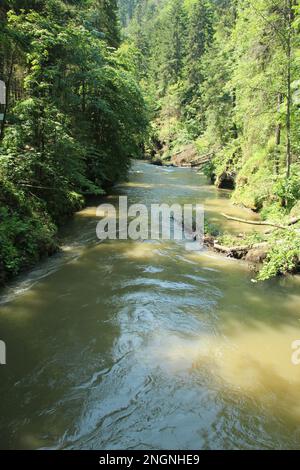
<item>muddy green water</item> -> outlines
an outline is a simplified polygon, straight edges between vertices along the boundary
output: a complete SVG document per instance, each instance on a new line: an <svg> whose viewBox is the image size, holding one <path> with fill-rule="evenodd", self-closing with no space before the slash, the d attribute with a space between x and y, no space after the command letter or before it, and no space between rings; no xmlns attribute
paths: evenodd
<svg viewBox="0 0 300 470"><path fill-rule="evenodd" d="M253 284L245 264L223 258L209 252L195 253L186 251L180 242L150 241L146 242L114 241L97 244L95 206L81 212L65 227L63 252L47 261L2 293L0 308L0 338L7 343L7 365L0 367L0 448L25 449L241 449L300 448L300 367L291 363L291 342L300 338L300 284L297 278L282 279L263 284ZM242 230L238 223L223 221L220 212L249 217L245 211L231 206L228 193L207 185L205 178L188 169L167 169L136 162L131 171L129 182L116 188L108 201L115 202L118 195L128 195L130 203L141 202L148 204L156 202L204 203L209 218L233 231Z"/></svg>

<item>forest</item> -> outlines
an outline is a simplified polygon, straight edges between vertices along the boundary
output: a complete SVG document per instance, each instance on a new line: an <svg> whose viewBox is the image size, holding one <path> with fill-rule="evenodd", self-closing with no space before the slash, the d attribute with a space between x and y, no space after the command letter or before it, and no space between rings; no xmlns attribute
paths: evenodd
<svg viewBox="0 0 300 470"><path fill-rule="evenodd" d="M151 129L149 155L159 155L163 162L174 161L173 155L186 155L188 160L201 163L202 169L217 187L233 189L232 202L260 213L262 220L280 223L287 229L275 231L262 239L269 247L266 263L259 277L264 280L279 273L297 270L300 248L299 228L300 204L300 79L300 9L297 0L120 0L121 20L128 40L139 52L137 65L138 77L151 113ZM237 244L238 240L227 238L228 245Z"/></svg>
<svg viewBox="0 0 300 470"><path fill-rule="evenodd" d="M57 248L57 227L69 216L82 207L87 196L103 194L106 187L125 177L131 158L141 156L144 137L147 132L148 120L144 99L136 79L134 55L129 46L121 43L117 6L115 0L4 0L0 6L0 79L6 83L6 103L2 110L0 160L0 281L3 282L33 264L46 254L54 253Z"/></svg>
<svg viewBox="0 0 300 470"><path fill-rule="evenodd" d="M298 269L300 243L298 219L300 215L300 141L299 128L300 106L300 2L293 0L147 0L41 0L4 0L0 7L1 42L0 47L0 77L6 84L6 104L2 106L0 161L1 207L0 279L4 281L57 249L57 228L66 218L82 207L89 196L105 194L106 188L125 177L132 158L148 158L166 164L174 161L174 155L195 165L199 162L201 169L216 187L233 189L232 202L259 213L262 220L284 226L258 240L269 245L266 263L260 275L261 279ZM238 241L226 236L222 240L234 246Z"/></svg>
<svg viewBox="0 0 300 470"><path fill-rule="evenodd" d="M0 450L41 450L29 453L10 452L10 461L17 458L19 465L30 459L53 466L67 458L75 466L107 464L134 469L149 464L213 465L216 450L300 450L300 411L300 47L300 0L0 0ZM220 453L220 465L224 465L224 452Z"/></svg>

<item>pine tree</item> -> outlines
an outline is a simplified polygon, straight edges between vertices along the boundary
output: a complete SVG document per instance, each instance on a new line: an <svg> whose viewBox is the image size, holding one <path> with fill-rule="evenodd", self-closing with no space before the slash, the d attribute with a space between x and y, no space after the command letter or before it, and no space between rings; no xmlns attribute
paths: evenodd
<svg viewBox="0 0 300 470"><path fill-rule="evenodd" d="M105 38L110 46L116 48L120 45L120 29L118 15L118 7L117 0L95 0L96 13L94 21L96 26L99 31L105 33Z"/></svg>

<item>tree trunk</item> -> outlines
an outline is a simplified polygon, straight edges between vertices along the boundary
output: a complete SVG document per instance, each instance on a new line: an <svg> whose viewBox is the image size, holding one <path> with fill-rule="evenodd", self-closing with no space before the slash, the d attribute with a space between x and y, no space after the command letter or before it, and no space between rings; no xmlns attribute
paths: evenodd
<svg viewBox="0 0 300 470"><path fill-rule="evenodd" d="M281 132L282 126L280 122L279 122L276 127L275 134L275 143L277 148L276 150L275 163L275 167L276 175L279 175L280 169L280 160L279 155L280 157L280 152L279 147L281 143ZM280 108L282 101L282 95L280 92L278 95L278 104L277 109L278 113L280 112Z"/></svg>
<svg viewBox="0 0 300 470"><path fill-rule="evenodd" d="M270 226L281 229L286 229L291 226L296 224L300 221L300 217L295 217L290 220L286 225L283 225L278 223L266 221L249 220L231 216L223 213L221 215L227 219L227 220L231 220L247 224L265 226Z"/></svg>
<svg viewBox="0 0 300 470"><path fill-rule="evenodd" d="M292 29L292 0L286 0L287 8L287 26L288 30L287 41L287 97L286 123L287 136L286 149L286 178L289 179L291 171L291 97L291 66L292 46L291 41Z"/></svg>

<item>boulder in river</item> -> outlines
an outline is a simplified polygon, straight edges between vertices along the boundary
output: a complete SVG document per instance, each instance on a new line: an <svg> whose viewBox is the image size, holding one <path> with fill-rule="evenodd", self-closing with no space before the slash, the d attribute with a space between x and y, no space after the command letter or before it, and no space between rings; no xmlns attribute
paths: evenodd
<svg viewBox="0 0 300 470"><path fill-rule="evenodd" d="M228 189L233 190L235 187L235 175L232 174L224 171L220 176L219 175L216 182L216 186L221 189Z"/></svg>
<svg viewBox="0 0 300 470"><path fill-rule="evenodd" d="M162 161L158 158L155 159L150 162L152 165L159 166L163 166L163 165Z"/></svg>
<svg viewBox="0 0 300 470"><path fill-rule="evenodd" d="M253 248L249 250L245 257L245 260L250 263L254 264L258 264L263 262L266 259L267 255L267 247L262 247L258 248Z"/></svg>

